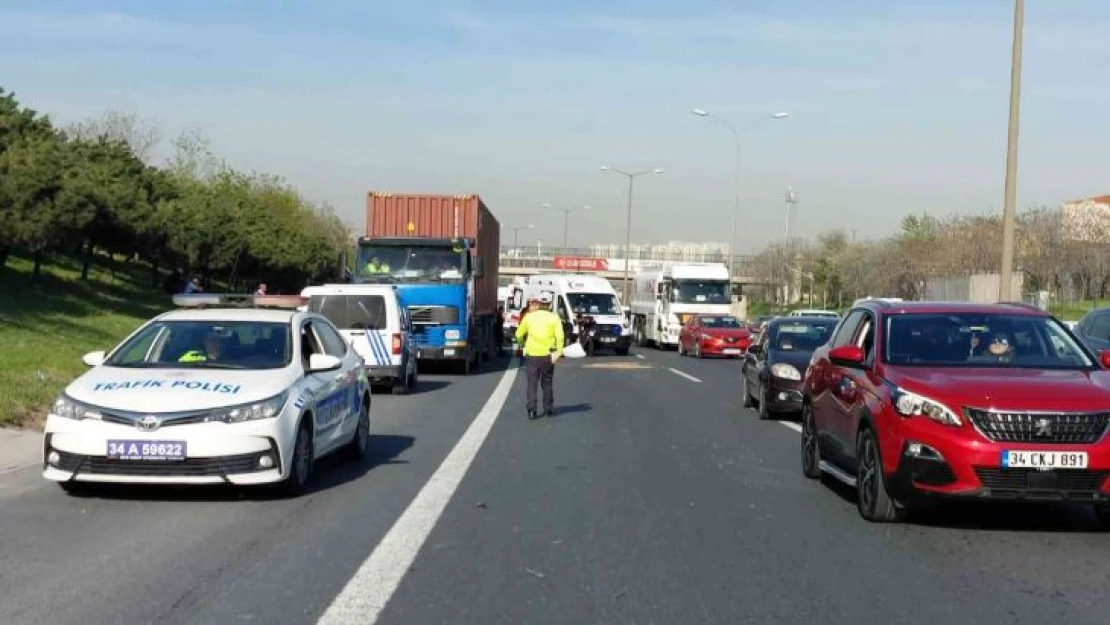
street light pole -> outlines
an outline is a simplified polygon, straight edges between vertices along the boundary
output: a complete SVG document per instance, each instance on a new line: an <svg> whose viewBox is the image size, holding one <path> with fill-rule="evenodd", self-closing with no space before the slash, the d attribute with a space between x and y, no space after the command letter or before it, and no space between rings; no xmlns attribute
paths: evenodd
<svg viewBox="0 0 1110 625"><path fill-rule="evenodd" d="M650 174L664 174L663 170L658 168L633 172L626 172L603 164L599 169L626 176L628 183L626 217L626 240L624 250L624 259L625 263L623 275L623 304L631 307L629 287L631 233L634 179L640 176Z"/></svg>
<svg viewBox="0 0 1110 625"><path fill-rule="evenodd" d="M730 280L730 285L735 276L734 269L734 264L736 253L736 242L738 227L738 218L740 202L741 163L742 153L742 146L739 133L735 127L725 119L702 109L695 109L691 112L699 117L710 118L719 122L727 129L733 138L735 150L734 195L734 206L732 222L732 227L729 246L729 256L728 269ZM769 119L776 120L786 119L790 114L783 112L771 114Z"/></svg>
<svg viewBox="0 0 1110 625"><path fill-rule="evenodd" d="M514 242L513 247L515 250L518 246L518 238L520 230L532 229L535 227L533 224L529 224L525 226L515 226L511 228L514 232Z"/></svg>
<svg viewBox="0 0 1110 625"><path fill-rule="evenodd" d="M1016 190L1020 101L1020 92L1024 6L1024 0L1015 0L1010 99L1003 216L1003 230L1002 255L1000 272L999 301L1009 301L1013 299L1012 291L1013 273L1014 243L1016 224Z"/></svg>
<svg viewBox="0 0 1110 625"><path fill-rule="evenodd" d="M560 211L564 213L564 227L563 248L564 250L568 249L569 214L580 209L574 207L568 208L554 206L549 203L543 203L543 207ZM590 210L589 205L581 207L581 210Z"/></svg>

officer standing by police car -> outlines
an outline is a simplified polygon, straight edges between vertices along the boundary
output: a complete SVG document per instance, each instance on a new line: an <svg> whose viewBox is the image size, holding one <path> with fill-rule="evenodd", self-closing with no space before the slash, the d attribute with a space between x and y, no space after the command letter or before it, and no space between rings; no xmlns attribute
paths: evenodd
<svg viewBox="0 0 1110 625"><path fill-rule="evenodd" d="M565 337L562 321L551 309L553 299L550 293L545 292L540 294L535 301L538 307L522 318L515 334L518 342L524 342L523 350L527 380L526 408L529 420L537 418L537 386L542 385L544 397L543 406L543 416L552 416L554 412L553 381L555 363L562 356Z"/></svg>

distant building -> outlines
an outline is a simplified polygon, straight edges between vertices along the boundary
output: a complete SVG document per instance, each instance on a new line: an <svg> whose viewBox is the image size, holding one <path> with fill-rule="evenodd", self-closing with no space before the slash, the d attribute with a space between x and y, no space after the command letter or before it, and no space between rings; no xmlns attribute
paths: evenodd
<svg viewBox="0 0 1110 625"><path fill-rule="evenodd" d="M1110 243L1110 194L1083 199L1075 200L1063 203L1061 207L1061 232L1064 240L1091 243Z"/></svg>

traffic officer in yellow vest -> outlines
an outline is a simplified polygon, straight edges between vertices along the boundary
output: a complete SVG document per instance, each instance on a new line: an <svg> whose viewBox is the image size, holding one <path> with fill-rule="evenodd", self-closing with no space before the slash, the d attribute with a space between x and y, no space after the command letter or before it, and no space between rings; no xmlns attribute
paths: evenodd
<svg viewBox="0 0 1110 625"><path fill-rule="evenodd" d="M537 418L537 385L541 383L544 396L543 407L543 416L550 416L554 414L553 380L555 363L562 356L565 338L562 321L551 309L553 298L549 292L540 293L535 301L538 306L522 319L515 333L518 342L523 342L527 383L526 407L529 420Z"/></svg>
<svg viewBox="0 0 1110 625"><path fill-rule="evenodd" d="M192 350L188 351L179 358L178 362L186 363L193 362L203 362L216 361L225 352L229 342L230 334L221 334L214 330L207 333L204 339L203 345L203 349Z"/></svg>

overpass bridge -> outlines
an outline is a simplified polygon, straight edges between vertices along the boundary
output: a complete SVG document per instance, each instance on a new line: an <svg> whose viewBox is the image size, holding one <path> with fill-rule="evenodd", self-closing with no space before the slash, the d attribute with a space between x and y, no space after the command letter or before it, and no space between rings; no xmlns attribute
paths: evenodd
<svg viewBox="0 0 1110 625"><path fill-rule="evenodd" d="M506 285L515 277L554 272L581 273L600 276L612 280L617 287L622 283L624 276L625 260L621 258L606 258L591 254L589 249L573 248L519 248L502 247L499 262L499 284ZM718 262L727 264L727 256L722 254L661 254L633 253L629 261L632 274L640 267L656 265L665 262L682 263ZM737 273L731 278L734 285L750 285L761 284L752 269L753 255L736 255L734 267ZM581 265L589 268L577 271L561 268L566 265L557 264L556 259L574 258L583 261Z"/></svg>

